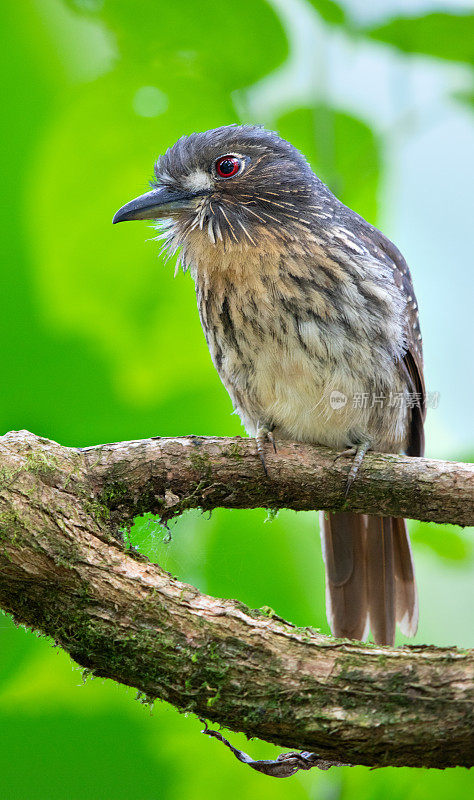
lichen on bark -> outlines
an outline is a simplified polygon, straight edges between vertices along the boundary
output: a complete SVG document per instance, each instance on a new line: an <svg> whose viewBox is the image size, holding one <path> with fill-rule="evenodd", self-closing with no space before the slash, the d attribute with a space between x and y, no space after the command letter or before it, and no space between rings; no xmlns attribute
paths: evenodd
<svg viewBox="0 0 474 800"><path fill-rule="evenodd" d="M147 700L158 698L224 726L287 747L313 751L323 759L352 764L444 767L473 764L473 732L474 654L470 651L424 647L385 648L329 638L310 628L296 628L267 609L253 610L238 602L210 597L176 579L129 548L118 530L144 511L172 516L188 507L317 506L324 493L326 507L338 507L346 469L327 450L286 444L270 464L270 479L263 478L250 441L195 438L122 443L81 450L68 448L21 431L0 438L0 605L18 620L49 635L88 671L136 687ZM381 497L385 508L420 508L414 487L424 484L424 497L431 497L424 517L468 521L472 508L472 467L373 454L369 458L367 478L362 475L363 488L351 502L353 510L371 510ZM393 477L399 494L392 487L386 500L383 489Z"/></svg>

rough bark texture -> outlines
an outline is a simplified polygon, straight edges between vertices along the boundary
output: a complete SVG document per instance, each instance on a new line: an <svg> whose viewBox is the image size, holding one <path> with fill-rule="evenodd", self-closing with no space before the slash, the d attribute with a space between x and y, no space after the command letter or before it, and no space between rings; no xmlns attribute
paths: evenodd
<svg viewBox="0 0 474 800"><path fill-rule="evenodd" d="M82 451L89 474L90 484L96 498L104 502L119 522L145 511L155 512L168 519L189 508L229 508L284 507L296 510L340 509L405 517L429 521L474 525L474 465L400 456L368 453L346 501L343 495L352 458L342 457L330 449L280 441L276 456L269 445L266 458L269 476L265 478L253 439L187 436L173 439L159 438L96 446Z"/></svg>
<svg viewBox="0 0 474 800"><path fill-rule="evenodd" d="M473 764L474 652L430 647L384 648L328 638L309 628L297 628L279 618L248 609L239 602L211 598L184 584L124 545L117 533L117 526L148 510L169 518L192 506L340 508L348 463L324 449L285 444L277 457L269 456L270 480L264 479L251 441L192 438L148 440L77 450L20 431L0 438L0 605L17 619L50 635L83 666L100 675L134 686L151 698L159 698L229 728L291 748L316 752L324 759L352 764L444 767ZM472 466L390 456L370 455L346 507L355 510L385 512L466 524L472 520Z"/></svg>

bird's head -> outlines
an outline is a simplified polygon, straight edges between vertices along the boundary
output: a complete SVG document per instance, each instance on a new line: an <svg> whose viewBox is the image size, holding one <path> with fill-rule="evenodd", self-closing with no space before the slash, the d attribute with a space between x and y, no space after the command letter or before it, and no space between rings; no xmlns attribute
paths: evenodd
<svg viewBox="0 0 474 800"><path fill-rule="evenodd" d="M157 160L152 190L128 203L114 215L114 223L127 220L148 219L163 221L165 246L173 252L180 246L186 247L190 236L204 236L210 246L229 246L235 245L252 246L263 232L279 236L296 236L296 228L309 224L318 208L315 204L315 189L323 186L298 150L275 133L256 126L238 125L222 127L182 137Z"/></svg>

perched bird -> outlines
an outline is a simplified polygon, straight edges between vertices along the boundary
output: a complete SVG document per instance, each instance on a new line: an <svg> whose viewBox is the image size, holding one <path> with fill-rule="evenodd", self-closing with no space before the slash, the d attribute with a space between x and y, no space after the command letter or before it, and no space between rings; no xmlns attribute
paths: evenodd
<svg viewBox="0 0 474 800"><path fill-rule="evenodd" d="M160 219L165 247L171 255L180 250L178 262L194 279L200 318L212 360L249 435L256 437L258 450L264 463L265 438L317 443L355 454L347 485L353 481L367 449L418 456L423 454L425 409L421 338L417 305L407 264L395 246L379 231L341 203L319 179L299 151L275 133L256 126L238 124L181 137L157 162L151 191L124 205L112 220ZM417 632L418 608L412 556L404 519L347 513L321 514L321 533L326 572L326 601L329 624L335 636L364 640L370 628L377 644L393 644L396 622L407 637Z"/></svg>

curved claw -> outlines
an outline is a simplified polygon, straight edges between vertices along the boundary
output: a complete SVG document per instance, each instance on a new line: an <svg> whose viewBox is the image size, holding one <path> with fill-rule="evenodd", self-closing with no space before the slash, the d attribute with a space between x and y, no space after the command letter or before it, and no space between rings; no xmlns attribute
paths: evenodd
<svg viewBox="0 0 474 800"><path fill-rule="evenodd" d="M370 440L366 440L355 449L354 459L350 468L345 489L344 496L346 498L357 475L365 455L370 448L371 444ZM353 447L349 449L351 450L342 452L340 455L348 454L352 454Z"/></svg>
<svg viewBox="0 0 474 800"><path fill-rule="evenodd" d="M355 456L357 452L357 448L355 446L351 446L337 454L334 459L334 463L341 458L351 456Z"/></svg>
<svg viewBox="0 0 474 800"><path fill-rule="evenodd" d="M259 456L262 464L265 475L268 479L268 470L266 464L265 457L264 453L259 450L257 444L258 454Z"/></svg>
<svg viewBox="0 0 474 800"><path fill-rule="evenodd" d="M268 438L272 444L275 454L277 451L275 440L272 432L273 428L271 428L266 425L258 426L257 428L256 439L257 451L263 466L266 478L268 475L268 471L265 458L265 440Z"/></svg>
<svg viewBox="0 0 474 800"><path fill-rule="evenodd" d="M267 433L267 437L272 444L274 453L276 454L277 452L276 442L274 437L273 434L272 430L269 430Z"/></svg>

